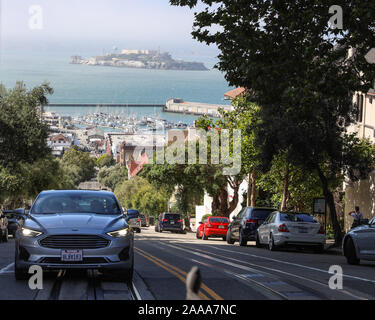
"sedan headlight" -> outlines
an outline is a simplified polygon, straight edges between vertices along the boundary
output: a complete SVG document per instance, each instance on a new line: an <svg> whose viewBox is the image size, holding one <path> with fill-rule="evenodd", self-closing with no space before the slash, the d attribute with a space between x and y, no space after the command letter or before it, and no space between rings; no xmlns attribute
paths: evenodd
<svg viewBox="0 0 375 320"><path fill-rule="evenodd" d="M26 237L37 237L41 235L42 233L43 232L36 231L31 229L23 228L22 229L22 235Z"/></svg>
<svg viewBox="0 0 375 320"><path fill-rule="evenodd" d="M126 237L130 232L130 228L126 228L122 229L115 231L107 233L109 236L117 238L122 237Z"/></svg>

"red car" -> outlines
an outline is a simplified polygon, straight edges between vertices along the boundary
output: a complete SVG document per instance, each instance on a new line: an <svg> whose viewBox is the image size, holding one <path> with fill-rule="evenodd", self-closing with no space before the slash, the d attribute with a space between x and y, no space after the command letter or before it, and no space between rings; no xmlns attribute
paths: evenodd
<svg viewBox="0 0 375 320"><path fill-rule="evenodd" d="M230 223L229 219L225 217L221 217L209 216L204 222L200 222L200 226L197 229L196 235L197 239L201 239L206 240L210 237L221 238L225 241L229 223Z"/></svg>

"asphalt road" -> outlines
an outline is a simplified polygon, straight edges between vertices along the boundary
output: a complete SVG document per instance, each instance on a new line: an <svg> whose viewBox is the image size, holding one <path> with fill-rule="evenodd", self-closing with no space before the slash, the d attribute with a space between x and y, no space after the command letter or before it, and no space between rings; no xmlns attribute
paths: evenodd
<svg viewBox="0 0 375 320"><path fill-rule="evenodd" d="M349 266L343 256L332 254L319 254L290 250L271 252L264 248L257 248L251 243L246 247L241 247L237 244L229 245L221 239L214 239L206 241L195 239L195 234L156 233L152 228L144 228L141 234L136 234L135 248L135 272L134 288L112 280L104 279L94 273L69 273L51 276L46 279L43 290L32 291L29 287L27 281L15 281L13 272L14 240L10 239L9 243L0 243L0 300L13 299L19 300L48 299L56 298L56 287L58 287L58 299L88 300L92 299L105 300L131 300L137 298L147 300L184 300L186 296L185 282L187 274L193 266L199 266L203 279L199 297L205 300L298 300L375 299L375 263L362 261L360 266ZM329 280L333 275L329 273L330 267L335 265L341 266L343 270L343 290L333 290L328 287Z"/></svg>

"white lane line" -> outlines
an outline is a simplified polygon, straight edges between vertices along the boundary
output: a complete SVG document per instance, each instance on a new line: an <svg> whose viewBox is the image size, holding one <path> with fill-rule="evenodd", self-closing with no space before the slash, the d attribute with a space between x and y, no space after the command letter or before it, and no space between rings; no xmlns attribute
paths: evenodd
<svg viewBox="0 0 375 320"><path fill-rule="evenodd" d="M234 261L249 265L255 267L261 268L267 270L276 272L297 278L302 280L311 282L318 285L325 287L328 287L328 284L322 283L318 281L308 278L304 277L277 269L267 267L244 261L243 261L233 258L228 257L221 255L216 254L211 252L210 254L225 258ZM341 293L345 294L357 299L362 300L368 300L368 298L366 298L362 297L357 294L353 294L349 292L346 290L341 290ZM208 252L198 249L193 249L196 251L204 252L202 253L204 254L194 253L190 250L184 249L176 246L170 245L169 246L173 247L199 255L203 257L209 257L205 254ZM258 271L258 275L262 273L267 275L267 273L254 269L249 268L247 269L253 271ZM242 269L246 268L247 267L241 268L243 266L236 264L234 264L228 263L238 268ZM224 264L229 264L225 262L221 260L215 259L218 261ZM329 271L325 271L326 274ZM211 258L214 259L216 258Z"/></svg>
<svg viewBox="0 0 375 320"><path fill-rule="evenodd" d="M12 272L8 270L14 266L14 263L12 263L2 269L0 271L0 275L3 274Z"/></svg>
<svg viewBox="0 0 375 320"><path fill-rule="evenodd" d="M276 259L246 253L236 251L235 253L237 253L243 255L259 258L270 261L294 266L311 270L328 274L332 274L327 270L320 269L313 267L311 267L304 265L288 262ZM375 280L363 278L355 276L344 274L343 275L344 277L367 282L375 283ZM210 248L213 248L217 250L233 253L233 251L227 250L213 246Z"/></svg>
<svg viewBox="0 0 375 320"><path fill-rule="evenodd" d="M230 277L235 277L242 280L246 285L251 286L253 290L255 290L261 294L271 299L275 299L275 297L285 299L287 299L287 297L272 289L263 285L261 285L256 281L243 277L243 275L238 274L223 268L216 266L200 261L193 259L189 259L193 262L198 263L196 264L201 264L209 268L216 270L218 270L226 274ZM259 277L264 277L264 275L262 274L255 274ZM258 290L260 286L261 290ZM264 291L265 288L268 291Z"/></svg>
<svg viewBox="0 0 375 320"><path fill-rule="evenodd" d="M200 253L192 250L188 250L175 245L165 244L167 246L184 251L188 252L195 255L227 265L250 272L261 274L265 276L274 280L275 276L271 274L268 274L259 270L251 268L246 266L215 258L204 253ZM274 289L264 283L250 279L246 279L235 273L233 275L244 280L249 281L275 293L284 299L290 299L281 292ZM295 289L296 292L304 293L304 296L309 297L309 299L314 298L312 294L295 287L284 282L280 281L284 286Z"/></svg>
<svg viewBox="0 0 375 320"><path fill-rule="evenodd" d="M133 290L136 296L137 300L141 301L142 299L142 298L135 285L133 281L132 284Z"/></svg>
<svg viewBox="0 0 375 320"><path fill-rule="evenodd" d="M283 274L300 279L302 280L311 282L315 284L320 285L324 287L328 287L328 284L322 283L319 281L304 277L284 271L281 270L268 267L263 267L265 266L255 264L245 261L243 261L217 254L212 253L210 254L216 255L220 257L226 258L231 260L236 261L253 266L254 266L279 273ZM343 293L357 299L362 300L368 300L368 298L361 297L360 294L351 294L353 293L346 291L348 290L340 290L342 294ZM200 249L195 249L198 250Z"/></svg>

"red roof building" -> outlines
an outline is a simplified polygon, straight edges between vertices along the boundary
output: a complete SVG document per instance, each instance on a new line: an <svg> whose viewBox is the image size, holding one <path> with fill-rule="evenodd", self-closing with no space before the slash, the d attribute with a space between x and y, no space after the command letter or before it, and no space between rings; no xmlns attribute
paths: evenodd
<svg viewBox="0 0 375 320"><path fill-rule="evenodd" d="M236 88L224 94L224 96L226 100L230 100L234 99L239 96L244 95L246 93L246 89L243 87L238 87L240 88Z"/></svg>
<svg viewBox="0 0 375 320"><path fill-rule="evenodd" d="M69 139L61 134L59 134L55 136L50 139L52 142L57 143L68 143L69 141Z"/></svg>

